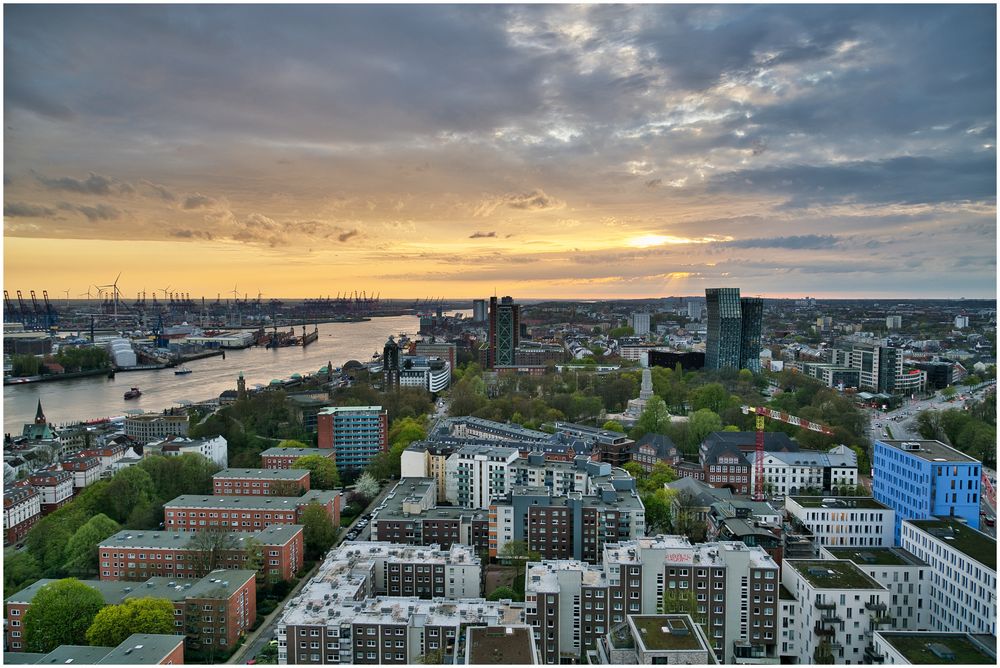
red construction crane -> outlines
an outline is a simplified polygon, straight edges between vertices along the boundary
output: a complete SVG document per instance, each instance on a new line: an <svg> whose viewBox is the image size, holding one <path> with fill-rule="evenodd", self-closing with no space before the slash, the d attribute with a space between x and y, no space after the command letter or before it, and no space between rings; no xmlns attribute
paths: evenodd
<svg viewBox="0 0 1000 668"><path fill-rule="evenodd" d="M782 422L827 435L834 435L833 431L824 425L806 420L789 414L765 407L753 407L745 405L741 408L744 414L756 414L755 474L756 483L754 490L754 501L764 501L764 487L763 464L765 454L764 441L764 418L768 417Z"/></svg>

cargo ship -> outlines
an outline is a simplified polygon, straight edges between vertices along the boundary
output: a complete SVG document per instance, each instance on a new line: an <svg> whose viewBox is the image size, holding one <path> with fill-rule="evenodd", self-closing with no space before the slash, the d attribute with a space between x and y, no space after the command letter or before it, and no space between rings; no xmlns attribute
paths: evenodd
<svg viewBox="0 0 1000 668"><path fill-rule="evenodd" d="M142 393L138 388L132 387L130 390L124 393L124 399L127 400L134 399L140 397Z"/></svg>

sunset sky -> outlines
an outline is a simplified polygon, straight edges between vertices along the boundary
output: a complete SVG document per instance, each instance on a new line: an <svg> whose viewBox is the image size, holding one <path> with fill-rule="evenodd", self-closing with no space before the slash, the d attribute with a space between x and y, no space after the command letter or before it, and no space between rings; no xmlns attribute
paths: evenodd
<svg viewBox="0 0 1000 668"><path fill-rule="evenodd" d="M942 6L515 6L78 6L4 5L4 288L77 295L122 273L119 286L127 298L165 286L197 296L238 291L268 297L312 297L362 289L389 298L510 294L520 298L654 297L699 294L707 287L735 286L750 295L838 297L996 297L996 8L992 5Z"/></svg>

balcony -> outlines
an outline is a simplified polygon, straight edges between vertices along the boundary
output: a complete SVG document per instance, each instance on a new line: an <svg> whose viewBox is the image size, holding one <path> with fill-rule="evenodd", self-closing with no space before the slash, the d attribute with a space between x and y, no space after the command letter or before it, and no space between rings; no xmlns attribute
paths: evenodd
<svg viewBox="0 0 1000 668"><path fill-rule="evenodd" d="M869 602L865 604L865 609L872 611L883 612L887 609L887 605L884 603Z"/></svg>
<svg viewBox="0 0 1000 668"><path fill-rule="evenodd" d="M824 602L818 599L815 603L815 607L820 610L836 610L836 604L831 602Z"/></svg>
<svg viewBox="0 0 1000 668"><path fill-rule="evenodd" d="M880 664L884 662L885 656L881 654L872 646L865 647L864 658L867 663L876 664Z"/></svg>
<svg viewBox="0 0 1000 668"><path fill-rule="evenodd" d="M814 626L814 634L818 636L832 636L835 634L835 630L827 627L821 622L817 622Z"/></svg>

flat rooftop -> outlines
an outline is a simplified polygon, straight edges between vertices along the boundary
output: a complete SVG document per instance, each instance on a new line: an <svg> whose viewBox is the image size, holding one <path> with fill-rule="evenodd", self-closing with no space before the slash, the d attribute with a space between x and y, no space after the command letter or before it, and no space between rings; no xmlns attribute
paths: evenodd
<svg viewBox="0 0 1000 668"><path fill-rule="evenodd" d="M995 637L991 642L980 642L981 636L972 636L960 633L899 632L879 631L883 639L912 664L941 664L945 663L966 664L996 664Z"/></svg>
<svg viewBox="0 0 1000 668"><path fill-rule="evenodd" d="M852 561L820 560L793 560L787 559L783 562L795 569L802 577L814 587L820 589L866 589L885 590L880 584L862 571Z"/></svg>
<svg viewBox="0 0 1000 668"><path fill-rule="evenodd" d="M98 591L107 605L119 604L127 594L142 585L136 582L122 581L79 580L81 583ZM41 579L7 598L5 603L23 603L30 604L41 588L58 580L52 579Z"/></svg>
<svg viewBox="0 0 1000 668"><path fill-rule="evenodd" d="M382 410L382 406L340 406L338 407L326 407L320 410L318 414L323 415L347 414L358 413L364 413L377 412Z"/></svg>
<svg viewBox="0 0 1000 668"><path fill-rule="evenodd" d="M185 641L185 637L180 635L148 634L137 633L132 635L111 651L101 660L95 663L106 665L153 665L160 664L167 655Z"/></svg>
<svg viewBox="0 0 1000 668"><path fill-rule="evenodd" d="M195 532L185 531L150 531L122 530L100 542L98 546L109 548L117 547L150 548L155 549L159 548L184 547L194 538ZM303 525L285 524L277 524L258 532L231 532L235 547L240 547L251 539L255 539L265 546L284 545L300 531L304 529Z"/></svg>
<svg viewBox="0 0 1000 668"><path fill-rule="evenodd" d="M931 462L974 463L978 463L978 460L936 440L897 440L877 439L876 442ZM920 447L916 449L907 449L903 444L914 444Z"/></svg>
<svg viewBox="0 0 1000 668"><path fill-rule="evenodd" d="M470 647L469 662L474 665L487 664L507 664L530 665L534 663L536 658L533 649L532 630L528 627L487 626L487 627L469 627L467 641Z"/></svg>
<svg viewBox="0 0 1000 668"><path fill-rule="evenodd" d="M694 625L688 615L631 615L630 618L636 629L636 637L641 646L650 651L679 650L708 650L696 633Z"/></svg>
<svg viewBox="0 0 1000 668"><path fill-rule="evenodd" d="M926 563L902 548L881 548L870 547L866 548L824 548L837 559L848 560L862 567L874 565L895 566L926 566Z"/></svg>
<svg viewBox="0 0 1000 668"><path fill-rule="evenodd" d="M804 508L854 509L854 508L884 510L888 510L888 507L871 497L838 497L816 496L795 496L789 497Z"/></svg>
<svg viewBox="0 0 1000 668"><path fill-rule="evenodd" d="M929 533L936 538L973 559L992 569L996 570L996 540L956 520L939 518L932 520L903 520Z"/></svg>
<svg viewBox="0 0 1000 668"><path fill-rule="evenodd" d="M313 455L317 455L329 457L333 455L335 451L332 449L321 449L317 447L296 448L290 447L285 448L277 447L272 447L261 452L261 456L286 456L299 457Z"/></svg>
<svg viewBox="0 0 1000 668"><path fill-rule="evenodd" d="M315 501L326 503L340 492L332 491L311 490L304 495L297 497L243 495L236 496L218 495L220 496L182 495L164 504L165 509L198 507L199 508L213 508L226 510L235 509L288 510Z"/></svg>
<svg viewBox="0 0 1000 668"><path fill-rule="evenodd" d="M309 473L308 469L260 469L238 468L229 468L219 471L213 475L213 479L236 478L297 481Z"/></svg>

